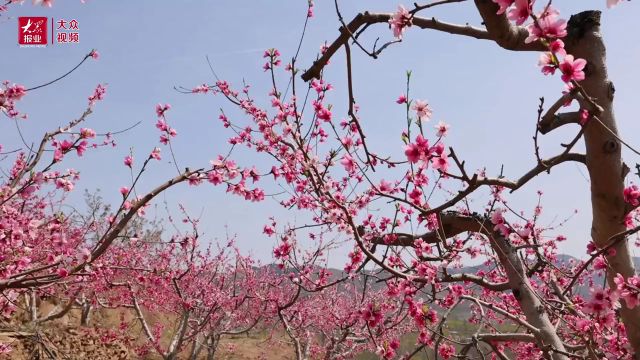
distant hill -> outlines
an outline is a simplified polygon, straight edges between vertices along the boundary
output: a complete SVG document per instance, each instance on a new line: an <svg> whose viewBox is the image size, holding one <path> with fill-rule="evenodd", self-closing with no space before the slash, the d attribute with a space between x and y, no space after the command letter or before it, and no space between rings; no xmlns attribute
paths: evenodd
<svg viewBox="0 0 640 360"><path fill-rule="evenodd" d="M487 272L491 270L491 268L482 264L454 269L452 268L448 270L450 274L465 273L475 274L480 270ZM557 259L558 265L562 264L579 263L581 260L573 256L565 254L558 254ZM335 281L347 275L342 269L330 268L326 269L332 273L329 281ZM280 273L289 273L295 270L289 268L282 270L275 264L268 264L261 267L262 269L266 269ZM366 285L377 290L385 287L385 283L377 280L373 281L369 280ZM366 271L364 272L372 275L375 274L377 278L384 278L391 277L391 274L379 270L377 271ZM587 284L578 286L577 294L587 295L589 292L589 287ZM640 273L640 257L633 257L633 261L636 269L636 273ZM597 276L593 278L595 284L603 284L604 280L602 276ZM362 280L355 280L359 282L358 286L361 286ZM321 269L317 266L317 270Z"/></svg>

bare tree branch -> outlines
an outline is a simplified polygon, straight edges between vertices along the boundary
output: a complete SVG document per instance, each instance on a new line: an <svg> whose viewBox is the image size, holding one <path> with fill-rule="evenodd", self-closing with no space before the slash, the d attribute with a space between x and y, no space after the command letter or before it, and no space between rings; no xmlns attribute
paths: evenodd
<svg viewBox="0 0 640 360"><path fill-rule="evenodd" d="M346 28L341 26L340 31L340 36L330 45L322 56L317 60L313 64L307 71L302 74L302 80L308 81L314 78L319 78L321 71L338 49L347 43L350 39L361 27L379 23L387 23L392 15L390 14L378 14L365 12L357 14L352 21L348 23ZM418 17L413 17L413 25L423 29L429 29L480 39L489 40L493 40L489 34L485 30L473 27L469 25L461 25L442 22L433 18L429 19Z"/></svg>
<svg viewBox="0 0 640 360"><path fill-rule="evenodd" d="M471 282L481 286L486 289L493 291L504 291L510 289L510 286L508 282L504 282L498 283L490 282L476 275L463 273L464 274L447 274L441 279L438 281L445 282Z"/></svg>

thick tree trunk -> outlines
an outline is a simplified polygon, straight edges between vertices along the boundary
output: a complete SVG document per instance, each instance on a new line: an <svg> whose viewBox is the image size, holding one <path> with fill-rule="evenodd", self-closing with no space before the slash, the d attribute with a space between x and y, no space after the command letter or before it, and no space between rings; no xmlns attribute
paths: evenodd
<svg viewBox="0 0 640 360"><path fill-rule="evenodd" d="M207 335L206 342L208 346L207 356L207 360L214 360L218 344L219 344L220 336L216 334L212 334L208 336Z"/></svg>
<svg viewBox="0 0 640 360"><path fill-rule="evenodd" d="M90 326L89 325L90 317L91 315L92 305L86 300L82 303L81 312L81 318L80 325L84 327Z"/></svg>
<svg viewBox="0 0 640 360"><path fill-rule="evenodd" d="M201 341L200 336L196 336L193 342L189 357L190 360L197 360L204 346L204 342L206 342L208 338L204 338Z"/></svg>
<svg viewBox="0 0 640 360"><path fill-rule="evenodd" d="M37 305L38 297L35 289L32 289L29 293L27 300L28 305L29 303L30 314L30 318L31 322L37 322L38 318L38 307Z"/></svg>
<svg viewBox="0 0 640 360"><path fill-rule="evenodd" d="M570 43L566 44L567 50L577 58L587 59L586 79L580 83L589 96L604 110L598 117L604 125L592 118L585 128L585 138L587 163L591 184L591 194L593 218L591 232L593 240L598 247L603 247L609 244L613 236L626 230L624 220L626 206L623 197L625 170L621 156L621 144L616 137L618 133L613 108L614 85L608 80L606 64L606 50L600 31L600 11L586 11L573 16L569 21ZM618 272L626 278L635 274L627 240L623 239L614 246L615 255L606 257L610 266L608 273L608 283L613 288L617 287L612 279ZM623 301L620 314L625 325L630 343L636 354L636 358L640 358L640 306L630 310Z"/></svg>
<svg viewBox="0 0 640 360"><path fill-rule="evenodd" d="M538 341L538 345L546 354L545 358L550 358L554 360L568 360L569 358L563 354L566 350L562 341L558 335L545 310L546 309L533 289L527 276L525 267L515 248L509 243L508 239L498 234L486 234L491 236L491 243L506 273L510 287L524 314L527 322L539 330L535 336Z"/></svg>
<svg viewBox="0 0 640 360"><path fill-rule="evenodd" d="M183 313L175 333L174 334L170 344L166 355L165 356L165 360L172 360L177 359L183 343L188 327L188 323L190 316L190 311L184 310L183 309Z"/></svg>

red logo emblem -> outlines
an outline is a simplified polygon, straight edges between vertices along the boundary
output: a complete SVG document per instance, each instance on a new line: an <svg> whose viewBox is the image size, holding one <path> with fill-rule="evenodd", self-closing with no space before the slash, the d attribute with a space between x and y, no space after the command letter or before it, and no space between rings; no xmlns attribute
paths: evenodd
<svg viewBox="0 0 640 360"><path fill-rule="evenodd" d="M42 46L47 45L48 38L47 35L47 22L48 18L44 17L18 17L18 43L21 45L29 45Z"/></svg>

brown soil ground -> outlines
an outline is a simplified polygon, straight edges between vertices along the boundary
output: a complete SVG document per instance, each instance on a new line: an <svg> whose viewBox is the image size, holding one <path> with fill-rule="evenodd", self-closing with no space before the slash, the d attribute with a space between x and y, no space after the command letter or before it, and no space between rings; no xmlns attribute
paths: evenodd
<svg viewBox="0 0 640 360"><path fill-rule="evenodd" d="M74 309L61 318L38 326L28 325L16 325L20 323L27 324L24 315L15 316L16 324L4 326L5 330L0 330L0 342L10 344L13 350L10 354L0 356L0 360L10 359L21 360L41 359L80 360L88 359L95 360L126 360L143 359L154 360L162 358L152 351L147 355L138 357L132 349L137 344L144 342L144 334L130 310L100 309L92 312L90 327L80 327L80 311ZM247 335L231 336L222 339L216 355L216 359L235 359L244 360L255 359L278 360L292 360L292 347L283 341L273 339L269 341L265 333L255 332ZM168 326L172 323L171 319L149 316L151 324L160 321ZM40 307L40 314L47 314L55 307L51 304L44 303ZM118 329L122 320L132 325L123 333ZM103 341L106 334L112 334L110 341ZM179 359L185 359L189 356L185 352Z"/></svg>

